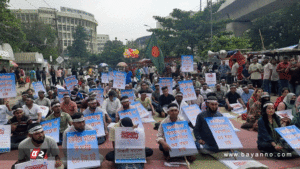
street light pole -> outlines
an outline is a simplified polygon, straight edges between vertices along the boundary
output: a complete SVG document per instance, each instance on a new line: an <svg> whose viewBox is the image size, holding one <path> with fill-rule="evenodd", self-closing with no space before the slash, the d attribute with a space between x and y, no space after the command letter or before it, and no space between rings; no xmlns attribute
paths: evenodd
<svg viewBox="0 0 300 169"><path fill-rule="evenodd" d="M212 17L212 0L211 1L211 5L210 3L211 11L211 50L213 46L212 47L213 34L213 30Z"/></svg>

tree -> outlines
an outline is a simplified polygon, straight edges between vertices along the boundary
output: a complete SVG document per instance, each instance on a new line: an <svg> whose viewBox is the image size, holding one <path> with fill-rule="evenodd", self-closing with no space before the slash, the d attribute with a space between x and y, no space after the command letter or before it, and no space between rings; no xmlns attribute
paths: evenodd
<svg viewBox="0 0 300 169"><path fill-rule="evenodd" d="M26 37L21 28L21 24L19 19L18 21L13 14L11 14L10 10L6 7L8 7L9 0L0 0L0 32L1 36L0 43L9 43L12 47L14 51L18 51Z"/></svg>
<svg viewBox="0 0 300 169"><path fill-rule="evenodd" d="M291 45L298 44L299 40L300 32L300 17L299 19L300 11L300 3L295 3L295 4L262 17L256 20L249 31L246 35L251 39L251 43L253 43L253 50L262 50L262 45L261 38L259 32L260 29L263 38L265 49L271 49L289 46Z"/></svg>
<svg viewBox="0 0 300 169"><path fill-rule="evenodd" d="M74 33L73 32L73 37L74 41L71 47L68 47L68 51L70 56L72 57L76 57L83 58L88 56L87 46L85 41L89 40L88 39L88 36L84 28L84 27L80 26L77 26Z"/></svg>
<svg viewBox="0 0 300 169"><path fill-rule="evenodd" d="M26 35L26 42L22 44L21 50L25 52L37 52L42 53L44 58L49 60L50 56L52 56L54 61L58 56L57 37L57 31L50 26L49 24L45 24L45 23L41 21L37 21L37 22L22 24L22 29Z"/></svg>
<svg viewBox="0 0 300 169"><path fill-rule="evenodd" d="M111 66L115 66L120 62L124 62L125 60L123 53L125 48L123 44L123 42L117 40L111 41L110 40L105 43L103 52L102 52L100 57L98 61L99 62L98 64L102 62L109 64Z"/></svg>

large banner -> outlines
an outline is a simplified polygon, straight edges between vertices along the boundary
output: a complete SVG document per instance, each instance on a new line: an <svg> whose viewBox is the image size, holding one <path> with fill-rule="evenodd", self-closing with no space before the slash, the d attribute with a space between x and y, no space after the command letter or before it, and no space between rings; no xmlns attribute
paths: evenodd
<svg viewBox="0 0 300 169"><path fill-rule="evenodd" d="M197 99L195 91L192 80L187 80L189 81L182 81L178 82L180 89L180 90L183 94L183 99L184 101L195 100Z"/></svg>
<svg viewBox="0 0 300 169"><path fill-rule="evenodd" d="M97 137L100 137L105 136L104 123L103 119L103 115L102 112L96 112L96 113L85 115L84 114L85 123L90 125L95 131L96 129L97 135Z"/></svg>
<svg viewBox="0 0 300 169"><path fill-rule="evenodd" d="M193 62L193 56L191 55L182 55L181 58L181 71L184 72L190 72L194 71Z"/></svg>
<svg viewBox="0 0 300 169"><path fill-rule="evenodd" d="M278 133L295 151L296 152L300 155L300 130L294 125L291 126L276 128L275 129Z"/></svg>
<svg viewBox="0 0 300 169"><path fill-rule="evenodd" d="M241 148L243 147L231 124L230 123L228 118L226 117L209 117L204 119L206 120L206 121L218 146L219 149L234 149Z"/></svg>
<svg viewBox="0 0 300 169"><path fill-rule="evenodd" d="M145 134L143 129L139 128L134 129L129 127L117 127L115 130L115 163L146 163L145 148Z"/></svg>
<svg viewBox="0 0 300 169"><path fill-rule="evenodd" d="M101 164L98 145L97 138L97 134L95 130L86 130L82 132L68 132L67 135L67 156L68 168L72 169L79 168L90 168L99 167Z"/></svg>
<svg viewBox="0 0 300 169"><path fill-rule="evenodd" d="M134 91L133 89L128 89L130 90L121 90L121 96L123 97L124 96L128 96L130 102L133 103L134 101L135 96Z"/></svg>
<svg viewBox="0 0 300 169"><path fill-rule="evenodd" d="M69 94L70 96L70 90L67 90L57 89L58 96L57 96L60 103L64 102L63 101L63 95L65 94Z"/></svg>
<svg viewBox="0 0 300 169"><path fill-rule="evenodd" d="M137 102L133 102L131 105L135 108L136 108L140 116L140 118L143 118L149 115L150 114L152 113L148 113L150 112L146 110L142 104L138 101Z"/></svg>
<svg viewBox="0 0 300 169"><path fill-rule="evenodd" d="M68 77L67 77L64 79L66 84L66 86L68 90L73 90L73 87L78 84L78 80L77 80L75 75L72 76Z"/></svg>
<svg viewBox="0 0 300 169"><path fill-rule="evenodd" d="M140 116L137 110L138 109L130 109L121 111L118 112L120 119L123 119L125 117L129 117L132 121L135 124L133 125L138 125L139 128L143 128L143 124L141 120Z"/></svg>
<svg viewBox="0 0 300 169"><path fill-rule="evenodd" d="M0 153L3 153L10 152L11 146L11 125L0 125Z"/></svg>
<svg viewBox="0 0 300 169"><path fill-rule="evenodd" d="M294 117L292 114L292 109L287 109L289 110L276 111L275 113L281 118L285 118L286 117L292 120Z"/></svg>
<svg viewBox="0 0 300 169"><path fill-rule="evenodd" d="M109 74L107 73L102 73L101 76L101 82L104 83L109 83Z"/></svg>
<svg viewBox="0 0 300 169"><path fill-rule="evenodd" d="M216 84L217 83L216 78L216 73L205 73L205 80L208 86L210 87L214 87Z"/></svg>
<svg viewBox="0 0 300 169"><path fill-rule="evenodd" d="M0 98L6 98L15 97L17 96L16 87L15 78L15 74L13 73L3 73L5 74L0 74Z"/></svg>
<svg viewBox="0 0 300 169"><path fill-rule="evenodd" d="M95 92L96 94L96 99L100 104L101 106L104 100L104 97L103 96L104 90L101 88L96 88L94 89L89 89L89 92Z"/></svg>
<svg viewBox="0 0 300 169"><path fill-rule="evenodd" d="M121 89L125 89L126 81L126 77L127 73L125 72L118 71L114 71L114 77L113 84L113 88Z"/></svg>
<svg viewBox="0 0 300 169"><path fill-rule="evenodd" d="M55 160L40 159L38 160L31 160L26 162L20 163L15 165L15 169L54 169L55 167Z"/></svg>
<svg viewBox="0 0 300 169"><path fill-rule="evenodd" d="M196 125L196 121L198 114L202 112L197 104L193 104L193 105L182 107L182 109L187 119L188 118L189 120L192 124L194 126Z"/></svg>
<svg viewBox="0 0 300 169"><path fill-rule="evenodd" d="M198 150L197 149L192 135L187 121L179 121L181 122L167 123L162 124L163 129L167 144L171 147L170 156L171 157L186 156L198 154Z"/></svg>
<svg viewBox="0 0 300 169"><path fill-rule="evenodd" d="M38 92L41 90L45 92L46 93L47 93L42 82L40 81L36 82L33 82L32 84L35 92L35 96L38 97Z"/></svg>
<svg viewBox="0 0 300 169"><path fill-rule="evenodd" d="M173 89L172 91L173 85L173 79L170 77L162 77L164 78L159 78L159 82L160 94L162 94L162 92L161 88L165 86L167 86L169 91L169 94L173 95Z"/></svg>
<svg viewBox="0 0 300 169"><path fill-rule="evenodd" d="M60 126L60 118L57 118L55 119L44 121L40 123L42 126L44 130L45 135L52 137L56 142L59 142L59 134L60 130L59 132Z"/></svg>

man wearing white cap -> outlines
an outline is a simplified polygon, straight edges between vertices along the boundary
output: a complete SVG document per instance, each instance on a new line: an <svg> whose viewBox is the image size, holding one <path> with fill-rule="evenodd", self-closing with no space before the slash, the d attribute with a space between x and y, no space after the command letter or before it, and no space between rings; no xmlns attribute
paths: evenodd
<svg viewBox="0 0 300 169"><path fill-rule="evenodd" d="M120 101L122 105L116 112L117 112L116 115L116 122L118 122L120 120L118 112L121 111L130 109L134 109L134 107L129 104L131 104L129 100L128 96L124 96L122 97L121 97Z"/></svg>
<svg viewBox="0 0 300 169"><path fill-rule="evenodd" d="M178 92L175 97L175 100L171 103L175 103L178 107L179 111L179 116L184 117L182 118L186 117L183 115L182 107L188 106L188 104L184 101L183 100L183 94L182 92ZM184 119L187 120L188 122L188 119Z"/></svg>
<svg viewBox="0 0 300 169"><path fill-rule="evenodd" d="M25 114L25 115L29 116L32 121L35 122L40 123L42 118L42 113L39 106L33 103L33 101L32 97L28 96L27 95L26 104L22 106L24 107L22 107Z"/></svg>

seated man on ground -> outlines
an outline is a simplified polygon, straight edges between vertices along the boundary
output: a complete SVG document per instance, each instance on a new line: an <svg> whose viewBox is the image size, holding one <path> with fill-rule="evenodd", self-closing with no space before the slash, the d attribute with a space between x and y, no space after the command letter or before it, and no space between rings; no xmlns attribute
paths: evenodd
<svg viewBox="0 0 300 169"><path fill-rule="evenodd" d="M170 94L169 93L168 87L167 86L163 86L165 87L162 87L162 91L163 93L159 98L159 104L162 109L167 109L167 106L175 100L174 96ZM161 117L166 117L166 115L164 111L160 112L159 112Z"/></svg>
<svg viewBox="0 0 300 169"><path fill-rule="evenodd" d="M129 100L128 96L123 96L123 98L122 96L120 100L122 105L116 112L117 112L116 115L116 122L118 122L120 120L119 115L118 111L119 112L124 110L133 109L135 108L129 104L131 104Z"/></svg>
<svg viewBox="0 0 300 169"><path fill-rule="evenodd" d="M115 122L116 121L115 117L116 119L116 114L118 109L122 106L120 100L116 97L116 93L114 91L110 91L108 94L108 98L104 100L103 104L102 105L102 109L106 110L106 111L108 115L111 118L111 122Z"/></svg>
<svg viewBox="0 0 300 169"><path fill-rule="evenodd" d="M141 97L136 100L137 101L138 101L143 105L145 109L152 112L152 115L155 115L155 111L151 102L151 98L147 97L147 93L145 91L141 91L139 92Z"/></svg>
<svg viewBox="0 0 300 169"><path fill-rule="evenodd" d="M34 122L40 123L42 118L42 113L39 106L33 103L32 96L31 98L28 94L25 105L22 106L24 107L22 107L25 114L26 115Z"/></svg>
<svg viewBox="0 0 300 169"><path fill-rule="evenodd" d="M225 100L226 104L225 105L225 109L229 111L233 110L233 108L229 105L232 104L237 103L238 100L240 104L241 103L244 109L246 108L246 107L242 99L241 100L241 96L237 93L236 92L236 87L235 85L231 85L230 88L230 92L227 93L225 97L226 98Z"/></svg>

